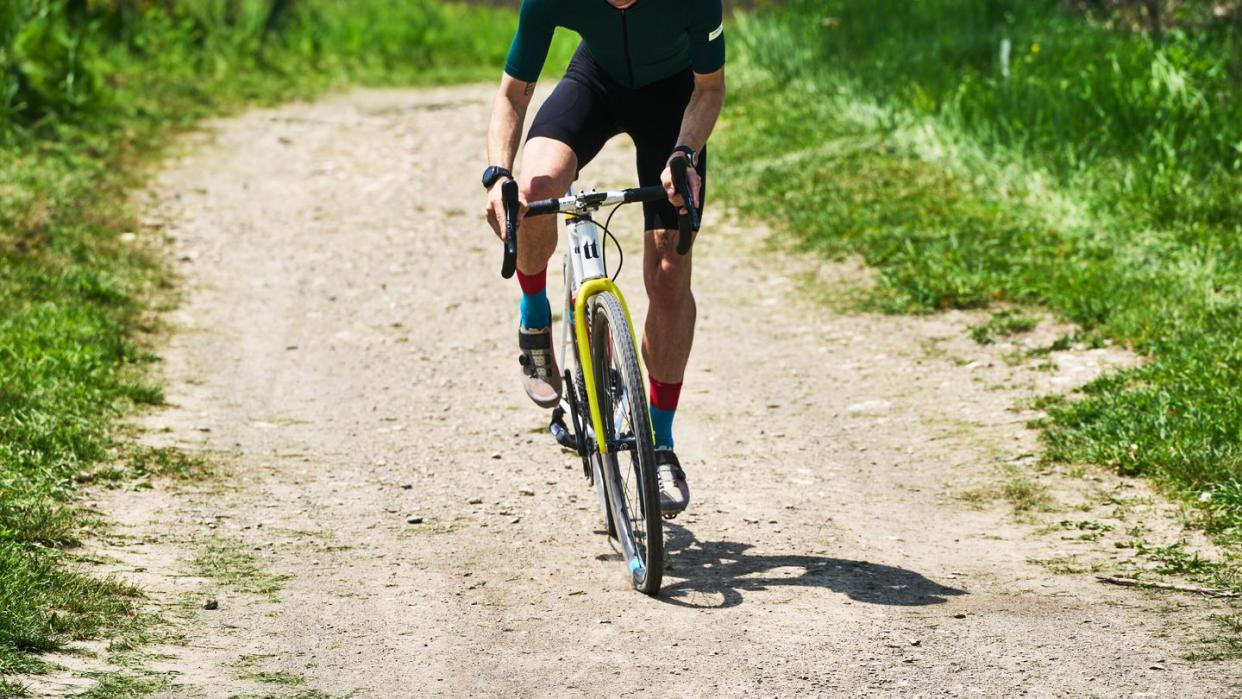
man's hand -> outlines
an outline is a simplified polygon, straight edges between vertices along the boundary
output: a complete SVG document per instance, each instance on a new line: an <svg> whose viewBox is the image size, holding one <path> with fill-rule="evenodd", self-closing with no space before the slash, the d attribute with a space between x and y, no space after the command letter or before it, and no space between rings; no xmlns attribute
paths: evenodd
<svg viewBox="0 0 1242 699"><path fill-rule="evenodd" d="M674 184L670 165L666 164L661 176L661 182L668 195L670 203L682 214L688 213L682 197L677 192ZM692 194L696 203L700 201L701 185L701 179L698 172L687 163L687 170ZM669 164L675 158L687 159L684 153L676 152L669 159Z"/></svg>
<svg viewBox="0 0 1242 699"><path fill-rule="evenodd" d="M507 177L499 177L488 192L488 202L485 211L485 215L495 234L503 241L506 237L504 225L504 216L505 210L502 195L502 185L511 179ZM527 203L524 197L519 192L519 208L517 221L519 225L527 210Z"/></svg>

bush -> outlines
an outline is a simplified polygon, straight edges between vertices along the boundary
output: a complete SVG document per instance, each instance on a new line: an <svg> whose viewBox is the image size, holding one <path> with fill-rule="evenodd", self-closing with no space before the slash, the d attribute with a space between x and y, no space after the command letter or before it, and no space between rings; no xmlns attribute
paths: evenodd
<svg viewBox="0 0 1242 699"><path fill-rule="evenodd" d="M498 74L516 21L514 13L462 5L446 5L430 0L300 0L5 0L0 20L0 131L55 122L83 123L119 106L108 99L130 81L146 81L156 76L192 91L197 81L237 81L240 91L261 81L270 89L272 72L287 75L289 84L298 82L300 75L375 81L425 81L448 70L474 69L472 75Z"/></svg>

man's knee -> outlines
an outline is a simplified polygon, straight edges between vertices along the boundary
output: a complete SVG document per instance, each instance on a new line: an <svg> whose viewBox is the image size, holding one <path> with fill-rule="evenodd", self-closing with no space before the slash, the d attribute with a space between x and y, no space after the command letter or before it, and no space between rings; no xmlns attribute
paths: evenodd
<svg viewBox="0 0 1242 699"><path fill-rule="evenodd" d="M565 194L568 188L568 183L564 182L564 178L555 175L539 174L530 175L523 173L519 180L519 185L522 196L528 202L538 200L561 197Z"/></svg>
<svg viewBox="0 0 1242 699"><path fill-rule="evenodd" d="M576 157L568 145L552 139L544 138L535 138L528 142L519 179L519 184L522 194L528 201L558 197L564 195L572 181L576 168Z"/></svg>
<svg viewBox="0 0 1242 699"><path fill-rule="evenodd" d="M653 255L645 266L645 284L649 298L670 301L691 296L691 256L676 253L677 230L659 230L650 232L651 244L648 249L648 254Z"/></svg>

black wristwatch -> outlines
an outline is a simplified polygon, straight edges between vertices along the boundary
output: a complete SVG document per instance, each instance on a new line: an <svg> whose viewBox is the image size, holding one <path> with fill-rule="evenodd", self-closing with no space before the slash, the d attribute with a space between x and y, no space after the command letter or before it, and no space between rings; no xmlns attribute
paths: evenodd
<svg viewBox="0 0 1242 699"><path fill-rule="evenodd" d="M693 149L685 145L676 145L673 150L674 153L679 152L684 153L687 157L691 166L697 168L698 166L698 153Z"/></svg>
<svg viewBox="0 0 1242 699"><path fill-rule="evenodd" d="M484 188L490 190L497 180L503 177L507 177L513 180L513 175L510 170L501 166L491 165L486 168L482 176L482 183Z"/></svg>

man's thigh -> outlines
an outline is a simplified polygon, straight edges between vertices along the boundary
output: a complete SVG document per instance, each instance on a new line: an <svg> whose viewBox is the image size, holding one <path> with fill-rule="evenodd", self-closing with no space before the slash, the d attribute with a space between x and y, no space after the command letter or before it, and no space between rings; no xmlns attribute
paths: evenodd
<svg viewBox="0 0 1242 699"><path fill-rule="evenodd" d="M527 150L538 140L553 140L565 145L575 155L577 172L584 168L597 155L608 140L618 133L610 110L606 104L604 96L595 88L567 77L561 80L548 98L539 108L528 135Z"/></svg>

